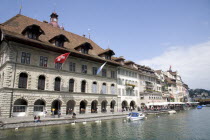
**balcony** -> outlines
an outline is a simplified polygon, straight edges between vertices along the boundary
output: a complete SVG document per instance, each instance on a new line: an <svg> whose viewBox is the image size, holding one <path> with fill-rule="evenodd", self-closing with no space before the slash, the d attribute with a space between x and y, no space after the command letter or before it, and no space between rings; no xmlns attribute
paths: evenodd
<svg viewBox="0 0 210 140"><path fill-rule="evenodd" d="M163 92L162 95L163 98L168 98L172 95L168 92Z"/></svg>
<svg viewBox="0 0 210 140"><path fill-rule="evenodd" d="M151 82L147 82L146 80L146 88L152 88L153 90L154 86Z"/></svg>
<svg viewBox="0 0 210 140"><path fill-rule="evenodd" d="M134 89L136 85L127 83L125 84L126 86L126 88Z"/></svg>

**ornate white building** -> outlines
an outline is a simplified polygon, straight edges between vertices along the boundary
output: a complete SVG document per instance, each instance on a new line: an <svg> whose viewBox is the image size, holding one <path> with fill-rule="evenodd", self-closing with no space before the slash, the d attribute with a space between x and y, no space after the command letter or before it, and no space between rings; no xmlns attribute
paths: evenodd
<svg viewBox="0 0 210 140"><path fill-rule="evenodd" d="M123 61L126 60L122 57L118 57L120 58L115 58L114 60L122 65L122 66L118 68L117 78L118 96L120 98L121 102L121 109L124 110L128 111L129 110L137 110L137 106L138 108L140 105L139 89L138 72L139 74L138 68L134 62L130 61Z"/></svg>

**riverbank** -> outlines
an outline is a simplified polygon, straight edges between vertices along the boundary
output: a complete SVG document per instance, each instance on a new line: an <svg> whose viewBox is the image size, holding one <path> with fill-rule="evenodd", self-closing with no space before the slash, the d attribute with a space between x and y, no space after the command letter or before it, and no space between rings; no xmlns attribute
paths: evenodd
<svg viewBox="0 0 210 140"><path fill-rule="evenodd" d="M51 116L41 117L41 122L35 123L34 120L33 116L29 117L22 117L4 118L0 118L0 130L7 129L21 128L30 127L44 126L55 125L65 124L76 123L86 122L104 120L121 118L125 118L128 114L130 112L115 112L117 113L112 113L94 114L78 114L75 120L74 118L73 120L72 115L68 115L62 116L58 118L58 116ZM147 115L168 114L168 110L154 111L148 110L143 112Z"/></svg>
<svg viewBox="0 0 210 140"><path fill-rule="evenodd" d="M75 123L86 122L104 120L122 118L126 117L126 115L130 112L126 112L120 113L122 112L116 112L118 113L113 113L95 114L78 114L76 119L74 119L69 115L61 116L59 119L57 115L55 117L51 116L41 117L41 122L35 123L33 117L22 117L4 118L0 118L0 128L1 130L6 129L10 129L30 127L44 126L55 125L66 124Z"/></svg>

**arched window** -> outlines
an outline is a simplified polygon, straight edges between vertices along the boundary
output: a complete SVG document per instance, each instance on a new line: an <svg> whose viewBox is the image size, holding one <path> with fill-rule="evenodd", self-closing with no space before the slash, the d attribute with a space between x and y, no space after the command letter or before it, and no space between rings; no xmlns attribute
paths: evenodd
<svg viewBox="0 0 210 140"><path fill-rule="evenodd" d="M45 103L42 99L38 99L34 104L34 112L38 112L43 112L45 108ZM38 113L37 114L37 115L40 115ZM36 113L33 114L36 115L36 114Z"/></svg>
<svg viewBox="0 0 210 140"><path fill-rule="evenodd" d="M97 93L97 82L93 82L92 87L92 93Z"/></svg>
<svg viewBox="0 0 210 140"><path fill-rule="evenodd" d="M69 82L69 92L74 92L74 79L70 79Z"/></svg>
<svg viewBox="0 0 210 140"><path fill-rule="evenodd" d="M115 85L113 83L111 86L111 94L115 94Z"/></svg>
<svg viewBox="0 0 210 140"><path fill-rule="evenodd" d="M27 88L27 83L28 75L25 73L21 73L19 76L19 81L18 88Z"/></svg>
<svg viewBox="0 0 210 140"><path fill-rule="evenodd" d="M86 81L84 79L81 84L81 92L85 92L86 90Z"/></svg>
<svg viewBox="0 0 210 140"><path fill-rule="evenodd" d="M18 99L14 102L13 111L13 116L24 116L27 114L25 114L27 111L27 101L23 99ZM18 114L19 113L25 113L23 114ZM15 112L16 114L14 114Z"/></svg>
<svg viewBox="0 0 210 140"><path fill-rule="evenodd" d="M102 94L106 94L106 83L103 83L102 86Z"/></svg>
<svg viewBox="0 0 210 140"><path fill-rule="evenodd" d="M44 90L45 88L45 76L41 75L40 74L38 81L38 89L40 90Z"/></svg>
<svg viewBox="0 0 210 140"><path fill-rule="evenodd" d="M58 77L56 77L55 80L54 90L56 91L60 91L60 89L61 79Z"/></svg>

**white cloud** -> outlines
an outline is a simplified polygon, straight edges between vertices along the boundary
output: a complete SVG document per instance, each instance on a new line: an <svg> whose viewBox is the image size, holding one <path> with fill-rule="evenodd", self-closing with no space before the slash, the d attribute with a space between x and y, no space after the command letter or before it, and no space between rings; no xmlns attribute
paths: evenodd
<svg viewBox="0 0 210 140"><path fill-rule="evenodd" d="M171 47L168 49L162 54L158 56L153 58L140 61L139 62L140 64L149 66L154 69L156 70L157 69L168 70L170 65L172 66L172 70L176 72L176 69L181 76L184 82L189 85L190 88L201 88L210 89L210 41L207 42L190 46L179 46Z"/></svg>

